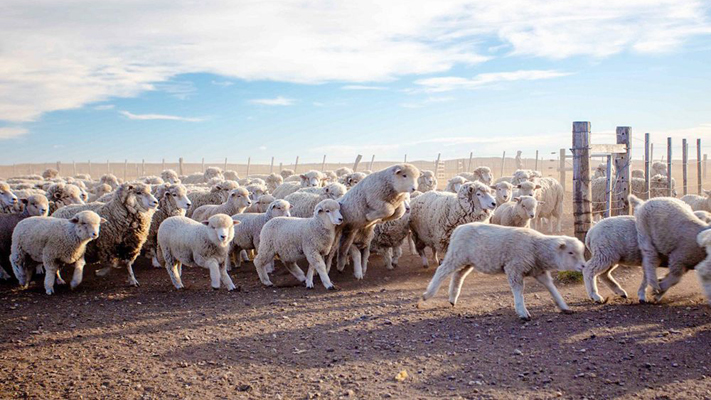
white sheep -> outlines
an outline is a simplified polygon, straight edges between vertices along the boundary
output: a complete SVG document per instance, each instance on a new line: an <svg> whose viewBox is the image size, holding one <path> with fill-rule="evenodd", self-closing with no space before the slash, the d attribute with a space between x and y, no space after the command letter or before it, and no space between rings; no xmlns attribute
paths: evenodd
<svg viewBox="0 0 711 400"><path fill-rule="evenodd" d="M157 211L153 215L148 236L142 247L144 253L147 258L151 259L154 267L161 267L161 266L156 256L157 252L157 234L160 224L166 219L173 216L184 216L191 205L190 201L187 196L187 189L181 184L176 184L166 183L156 187L155 196L159 202Z"/></svg>
<svg viewBox="0 0 711 400"><path fill-rule="evenodd" d="M45 291L49 295L54 293L55 280L61 268L67 264L74 264L73 278L70 285L73 290L83 281L84 256L87 244L99 237L100 224L106 221L93 211L86 210L78 213L68 220L66 219L39 216L26 218L18 223L13 232L11 254L10 259L15 276L18 280L21 287L27 288L36 263L42 263L46 271L44 282Z"/></svg>
<svg viewBox="0 0 711 400"><path fill-rule="evenodd" d="M20 201L24 209L20 212L8 214L0 214L0 279L6 280L11 277L9 273L12 269L9 259L11 252L11 248L12 234L14 229L19 222L27 218L34 216L47 216L49 205L47 198L42 195L33 195Z"/></svg>
<svg viewBox="0 0 711 400"><path fill-rule="evenodd" d="M321 200L328 199L336 200L341 198L346 192L345 186L339 183L332 183L324 187L312 188L304 188L285 197L284 200L288 201L291 206L291 214L296 217L307 218L313 215L314 208Z"/></svg>
<svg viewBox="0 0 711 400"><path fill-rule="evenodd" d="M118 179L115 175L111 174L106 174L102 176L101 175L99 182L99 184L107 184L111 186L112 190L115 190L119 185L120 184Z"/></svg>
<svg viewBox="0 0 711 400"><path fill-rule="evenodd" d="M425 192L429 191L436 190L438 182L433 171L429 170L421 170L421 174L418 180L418 185L417 190L421 192Z"/></svg>
<svg viewBox="0 0 711 400"><path fill-rule="evenodd" d="M48 168L42 172L42 177L47 180L51 179L56 178L59 176L59 172L56 169L52 168Z"/></svg>
<svg viewBox="0 0 711 400"><path fill-rule="evenodd" d="M405 214L398 219L376 224L373 233L373 237L371 241L371 253L383 255L387 269L391 270L398 266L400 258L402 254L402 246L408 238L410 234L409 224L411 213L411 209L408 201ZM423 193L416 191L409 196L413 199Z"/></svg>
<svg viewBox="0 0 711 400"><path fill-rule="evenodd" d="M254 182L244 187L249 192L249 197L253 202L259 201L260 197L268 192L268 189L266 185Z"/></svg>
<svg viewBox="0 0 711 400"><path fill-rule="evenodd" d="M219 289L222 281L228 291L234 290L235 286L227 273L225 261L227 256L230 244L234 237L234 228L239 222L224 214L217 214L210 217L207 221L197 222L186 217L177 216L166 219L160 226L157 237L159 246L158 259L163 262L174 286L178 289L184 288L181 278L183 264L191 266L198 266L209 269L212 289Z"/></svg>
<svg viewBox="0 0 711 400"><path fill-rule="evenodd" d="M711 224L711 212L706 211L702 210L697 210L699 211L694 211L694 215L702 221L708 224Z"/></svg>
<svg viewBox="0 0 711 400"><path fill-rule="evenodd" d="M352 174L354 171L351 169L347 167L341 167L337 169L336 168L335 173L339 178L346 175Z"/></svg>
<svg viewBox="0 0 711 400"><path fill-rule="evenodd" d="M83 173L79 173L81 174L77 174L73 177L76 179L87 181L91 181L91 175L89 174Z"/></svg>
<svg viewBox="0 0 711 400"><path fill-rule="evenodd" d="M668 184L668 178L666 175L656 174L650 180L650 197L669 197ZM672 178L672 197L676 197L678 193L677 192L675 186L676 186L676 182L674 178Z"/></svg>
<svg viewBox="0 0 711 400"><path fill-rule="evenodd" d="M675 198L661 197L644 201L631 194L628 199L635 211L638 244L642 254L644 279L652 288L654 301L659 301L668 290L679 282L685 272L692 269L706 257L705 249L699 246L696 240L699 233L711 227L697 218L687 204ZM664 259L669 265L669 272L661 281L657 280L656 269ZM644 282L639 294L640 302L647 302Z"/></svg>
<svg viewBox="0 0 711 400"><path fill-rule="evenodd" d="M507 202L501 205L497 206L493 214L492 214L490 222L497 225L517 227L529 228L531 220L535 217L538 205L539 204L535 198L531 196L521 196L513 199L513 202Z"/></svg>
<svg viewBox="0 0 711 400"><path fill-rule="evenodd" d="M268 207L265 213L261 214L239 214L231 216L235 220L240 221L240 224L235 227L235 236L231 246L230 253L235 255L247 250L256 250L259 248L260 234L263 226L271 219L277 217L290 217L290 204L285 200L274 200ZM237 265L241 264L241 257L237 257Z"/></svg>
<svg viewBox="0 0 711 400"><path fill-rule="evenodd" d="M697 244L706 250L707 257L696 266L696 272L706 296L707 301L711 306L711 228L701 232L697 236Z"/></svg>
<svg viewBox="0 0 711 400"><path fill-rule="evenodd" d="M276 255L289 271L301 282L306 282L307 288L313 288L313 271L317 271L325 289L335 289L329 278L324 258L329 252L334 244L336 226L340 225L343 221L338 202L328 199L320 202L315 208L313 218L278 217L273 218L266 223L261 230L257 256L253 262L262 283L267 286L273 286L266 271L265 266L272 263ZM305 258L309 262L308 278L303 272L298 266L297 261Z"/></svg>
<svg viewBox="0 0 711 400"><path fill-rule="evenodd" d="M81 204L86 204L82 198L82 192L80 188L72 184L54 183L47 188L46 196L49 201L50 208L49 213L52 214L58 209L65 206Z"/></svg>
<svg viewBox="0 0 711 400"><path fill-rule="evenodd" d="M495 191L495 196L497 207L503 204L508 202L512 199L513 195L513 186L510 182L501 181L503 182L498 182L494 184L491 188Z"/></svg>
<svg viewBox="0 0 711 400"><path fill-rule="evenodd" d="M349 189L353 187L363 180L367 175L363 172L354 172L350 174L345 175L340 178L339 182L345 185Z"/></svg>
<svg viewBox="0 0 711 400"><path fill-rule="evenodd" d="M249 213L262 213L266 212L270 204L276 200L273 196L269 194L265 194L260 197L258 201L254 202L242 212L246 214Z"/></svg>
<svg viewBox="0 0 711 400"><path fill-rule="evenodd" d="M531 316L525 306L523 295L525 275L533 277L549 291L558 308L564 313L572 312L554 285L550 272L554 270L566 270L581 271L585 264L583 244L577 239L564 236L547 236L530 229L498 226L480 223L470 223L458 227L452 234L450 248L442 263L437 269L422 298L423 302L434 296L445 278L452 274L449 291L449 301L454 306L458 299L464 279L473 270L488 274L506 274L513 293L516 312L521 319L530 320Z"/></svg>
<svg viewBox="0 0 711 400"><path fill-rule="evenodd" d="M478 181L487 185L491 184L493 177L490 167L480 166L470 173L465 172L458 174L463 177L469 181Z"/></svg>
<svg viewBox="0 0 711 400"><path fill-rule="evenodd" d="M169 169L167 169L162 171L160 176L165 182L173 184L181 184L181 181L178 175L175 170Z"/></svg>
<svg viewBox="0 0 711 400"><path fill-rule="evenodd" d="M461 176L455 176L450 179L449 179L445 188L444 191L452 193L457 193L460 187L468 181L467 179Z"/></svg>
<svg viewBox="0 0 711 400"><path fill-rule="evenodd" d="M0 182L0 208L4 212L11 212L17 205L19 200L17 196L12 192L8 183L4 182Z"/></svg>
<svg viewBox="0 0 711 400"><path fill-rule="evenodd" d="M603 219L592 227L588 232L585 239L585 243L592 256L587 262L583 272L583 277L588 295L594 302L604 303L608 300L600 296L598 291L597 282L598 275L614 293L623 298L629 297L626 292L612 276L612 272L620 265L631 266L642 266L642 255L638 245L637 238L636 220L634 216L617 216ZM642 282L642 291L646 287L646 282Z"/></svg>
<svg viewBox="0 0 711 400"><path fill-rule="evenodd" d="M233 170L225 170L223 173L224 179L226 180L239 181L239 176L237 172Z"/></svg>
<svg viewBox="0 0 711 400"><path fill-rule="evenodd" d="M691 206L692 210L697 211L701 210L711 212L711 190L704 190L704 196L689 194L682 197L681 200Z"/></svg>
<svg viewBox="0 0 711 400"><path fill-rule="evenodd" d="M196 209L193 213L190 218L199 222L208 220L211 216L219 214L225 214L230 215L242 213L246 208L252 204L249 192L244 188L239 187L230 192L226 201L219 205L204 205Z"/></svg>
<svg viewBox="0 0 711 400"><path fill-rule="evenodd" d="M95 202L99 199L111 193L113 189L112 189L110 185L106 184L98 184L92 189L92 194L89 198L88 202Z"/></svg>
<svg viewBox="0 0 711 400"><path fill-rule="evenodd" d="M193 212L198 208L204 205L218 205L224 203L227 199L231 191L239 187L238 183L234 181L224 181L211 186L210 191L200 191L189 193L188 196L192 204L186 214L187 217L191 217Z"/></svg>
<svg viewBox="0 0 711 400"><path fill-rule="evenodd" d="M543 219L547 219L549 223L549 232L553 232L553 218L556 218L557 222L556 232L562 232L562 224L564 192L561 184L555 178L546 177L535 179L535 182L523 182L517 186L519 190L516 195L520 196L525 195L534 196L540 205L537 210L537 214L533 222L533 227L541 230ZM531 183L533 184L534 189L530 191Z"/></svg>
<svg viewBox="0 0 711 400"><path fill-rule="evenodd" d="M423 267L428 268L428 262L424 247L431 247L435 262L439 263L438 254L444 255L449 244L450 237L457 226L471 222L488 221L490 215L490 211L495 209L496 203L488 185L475 181L463 184L457 194L445 192L430 192L420 195L410 203L411 208L410 227L417 251L421 258Z"/></svg>
<svg viewBox="0 0 711 400"><path fill-rule="evenodd" d="M273 193L274 190L280 185L284 182L284 178L278 174L272 173L264 179L269 193Z"/></svg>
<svg viewBox="0 0 711 400"><path fill-rule="evenodd" d="M147 176L141 177L137 180L146 184L155 185L160 185L166 182L159 176L149 175L151 176Z"/></svg>

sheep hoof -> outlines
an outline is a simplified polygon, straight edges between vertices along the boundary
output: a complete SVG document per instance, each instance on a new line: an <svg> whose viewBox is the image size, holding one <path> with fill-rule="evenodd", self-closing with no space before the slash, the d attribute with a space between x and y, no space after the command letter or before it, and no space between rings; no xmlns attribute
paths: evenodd
<svg viewBox="0 0 711 400"><path fill-rule="evenodd" d="M129 286L135 287L139 287L140 285L138 281L134 278L129 278L128 282Z"/></svg>
<svg viewBox="0 0 711 400"><path fill-rule="evenodd" d="M54 293L54 289L47 289L46 292L47 295L52 295Z"/></svg>
<svg viewBox="0 0 711 400"><path fill-rule="evenodd" d="M605 304L607 303L609 299L608 297L603 297L605 298L593 299L593 301L597 304Z"/></svg>
<svg viewBox="0 0 711 400"><path fill-rule="evenodd" d="M569 309L562 309L561 312L563 314L569 315L574 313L574 311Z"/></svg>
<svg viewBox="0 0 711 400"><path fill-rule="evenodd" d="M340 290L337 286L333 285L329 287L326 289L328 290L336 291Z"/></svg>
<svg viewBox="0 0 711 400"><path fill-rule="evenodd" d="M455 302L451 302L450 300L450 303L451 307L455 307L456 303Z"/></svg>
<svg viewBox="0 0 711 400"><path fill-rule="evenodd" d="M531 316L521 316L519 317L522 321L526 322L531 321Z"/></svg>
<svg viewBox="0 0 711 400"><path fill-rule="evenodd" d="M629 296L625 293L621 294L619 296L624 299L627 299L628 297Z"/></svg>
<svg viewBox="0 0 711 400"><path fill-rule="evenodd" d="M220 289L219 285L218 287L211 286L212 289L216 291Z"/></svg>

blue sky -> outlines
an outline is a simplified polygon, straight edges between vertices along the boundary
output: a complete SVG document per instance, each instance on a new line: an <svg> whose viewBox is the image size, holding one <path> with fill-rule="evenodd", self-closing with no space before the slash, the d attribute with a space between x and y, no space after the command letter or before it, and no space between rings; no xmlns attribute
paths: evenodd
<svg viewBox="0 0 711 400"><path fill-rule="evenodd" d="M382 159L433 159L440 151L444 157L493 156L523 150L525 156L569 146L571 121L592 120L595 142L610 142L616 125L631 125L636 139L651 131L655 143L662 147L668 137L706 140L704 152L711 152L711 71L711 22L708 5L700 1L567 2L558 5L543 1L463 1L366 3L296 2L236 2L210 1L197 10L189 2L165 1L42 2L37 5L10 0L0 19L0 165L25 162L177 159L219 161L225 159L267 164L272 156L289 163L298 154L303 162L319 162L325 153L330 161L351 161L357 153Z"/></svg>

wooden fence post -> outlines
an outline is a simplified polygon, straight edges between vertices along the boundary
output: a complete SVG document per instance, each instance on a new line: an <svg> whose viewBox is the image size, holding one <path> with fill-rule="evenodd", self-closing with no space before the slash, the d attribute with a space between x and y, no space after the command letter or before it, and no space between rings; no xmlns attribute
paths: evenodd
<svg viewBox="0 0 711 400"><path fill-rule="evenodd" d="M686 195L688 192L688 146L687 139L683 138L682 141L682 177L683 195Z"/></svg>
<svg viewBox="0 0 711 400"><path fill-rule="evenodd" d="M201 165L202 173L206 172L205 171L205 165L204 156L201 160Z"/></svg>
<svg viewBox="0 0 711 400"><path fill-rule="evenodd" d="M407 154L405 154L404 157L404 163L407 163Z"/></svg>
<svg viewBox="0 0 711 400"><path fill-rule="evenodd" d="M72 160L73 176L76 176L77 174L76 164L74 160Z"/></svg>
<svg viewBox="0 0 711 400"><path fill-rule="evenodd" d="M274 162L274 158L272 155L271 159L270 170L270 174L274 173L273 172Z"/></svg>
<svg viewBox="0 0 711 400"><path fill-rule="evenodd" d="M472 170L471 168L472 166L473 152L470 152L469 158L467 166L467 172L473 171Z"/></svg>
<svg viewBox="0 0 711 400"><path fill-rule="evenodd" d="M161 172L165 170L165 158L162 159Z"/></svg>
<svg viewBox="0 0 711 400"><path fill-rule="evenodd" d="M564 148L559 150L559 182L562 186L565 193L566 183L566 151ZM589 160L588 163L589 165Z"/></svg>
<svg viewBox="0 0 711 400"><path fill-rule="evenodd" d="M591 215L592 211L590 171L589 142L591 126L590 122L574 122L572 135L573 149L573 197L575 236L583 242L591 224ZM564 148L561 152L561 170L564 174L565 153L564 155Z"/></svg>
<svg viewBox="0 0 711 400"><path fill-rule="evenodd" d="M540 151L536 150L535 157L536 157L534 166L534 170L537 171L538 171L538 164L539 152Z"/></svg>
<svg viewBox="0 0 711 400"><path fill-rule="evenodd" d="M245 177L249 177L250 173L251 165L251 157L248 157L248 159L246 173Z"/></svg>
<svg viewBox="0 0 711 400"><path fill-rule="evenodd" d="M697 192L699 195L703 195L702 182L702 177L701 144L701 139L697 139Z"/></svg>
<svg viewBox="0 0 711 400"><path fill-rule="evenodd" d="M356 172L359 164L362 158L362 155L358 154L355 160L353 167L353 171Z"/></svg>
<svg viewBox="0 0 711 400"><path fill-rule="evenodd" d="M506 152L504 151L502 156L501 167L500 173L499 177L504 176L505 158Z"/></svg>
<svg viewBox="0 0 711 400"><path fill-rule="evenodd" d="M667 191L667 195L671 198L673 193L672 182L672 138L668 136L667 141L667 174L668 172L667 183L668 186Z"/></svg>
<svg viewBox="0 0 711 400"><path fill-rule="evenodd" d="M373 154L371 158L370 165L369 163L369 168L367 168L371 171L373 171L373 167L375 155Z"/></svg>
<svg viewBox="0 0 711 400"><path fill-rule="evenodd" d="M606 158L607 166L606 172L607 172L606 176L605 203L606 203L605 208L604 214L603 215L605 219L613 215L611 211L613 205L612 202L612 184L611 186L612 180L612 156L608 155Z"/></svg>
<svg viewBox="0 0 711 400"><path fill-rule="evenodd" d="M321 169L321 172L324 172L325 171L326 155L325 153L323 156L323 157Z"/></svg>
<svg viewBox="0 0 711 400"><path fill-rule="evenodd" d="M650 173L652 161L651 156L651 152L650 133L645 133L645 156L644 165L645 187L644 191L645 191L644 199L650 199L650 194L651 186Z"/></svg>
<svg viewBox="0 0 711 400"><path fill-rule="evenodd" d="M184 161L182 157L180 157L179 160L179 175L184 175Z"/></svg>
<svg viewBox="0 0 711 400"><path fill-rule="evenodd" d="M283 163L280 162L279 165L279 172L280 174L283 169Z"/></svg>
<svg viewBox="0 0 711 400"><path fill-rule="evenodd" d="M294 173L297 173L297 170L299 162L299 156L297 156L295 162L294 169Z"/></svg>
<svg viewBox="0 0 711 400"><path fill-rule="evenodd" d="M616 174L616 178L614 188L615 197L614 202L614 209L612 215L629 215L629 203L627 198L630 192L631 156L631 127L616 127L616 134L617 144L624 144L626 148L626 153L614 153L614 159Z"/></svg>
<svg viewBox="0 0 711 400"><path fill-rule="evenodd" d="M123 180L126 181L127 179L127 159L125 159L124 165Z"/></svg>
<svg viewBox="0 0 711 400"><path fill-rule="evenodd" d="M517 170L523 169L523 164L521 156L522 156L522 151L518 150L515 159L515 165Z"/></svg>
<svg viewBox="0 0 711 400"><path fill-rule="evenodd" d="M108 159L107 162L107 174L110 174L110 163Z"/></svg>
<svg viewBox="0 0 711 400"><path fill-rule="evenodd" d="M224 162L223 171L226 171L228 167L227 168L228 163L228 159L229 158L225 157Z"/></svg>

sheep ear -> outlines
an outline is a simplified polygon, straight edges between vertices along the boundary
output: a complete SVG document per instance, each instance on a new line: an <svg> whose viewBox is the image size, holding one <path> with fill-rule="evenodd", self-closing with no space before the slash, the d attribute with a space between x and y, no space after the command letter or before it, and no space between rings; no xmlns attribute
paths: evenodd
<svg viewBox="0 0 711 400"><path fill-rule="evenodd" d="M316 212L317 214L323 212L323 211L322 207L318 207L316 210Z"/></svg>
<svg viewBox="0 0 711 400"><path fill-rule="evenodd" d="M57 199L61 198L61 193L57 192L56 191L53 195L54 198Z"/></svg>
<svg viewBox="0 0 711 400"><path fill-rule="evenodd" d="M24 205L28 205L29 203L28 199L21 199L21 201Z"/></svg>
<svg viewBox="0 0 711 400"><path fill-rule="evenodd" d="M401 174L402 172L402 168L400 167L395 167L394 172L396 174Z"/></svg>
<svg viewBox="0 0 711 400"><path fill-rule="evenodd" d="M235 226L240 224L241 222L237 220L233 220L233 225L235 225Z"/></svg>
<svg viewBox="0 0 711 400"><path fill-rule="evenodd" d="M535 187L536 191L538 189L541 189L541 185L537 184Z"/></svg>
<svg viewBox="0 0 711 400"><path fill-rule="evenodd" d="M308 177L306 175L302 174L300 176L301 179L308 179Z"/></svg>
<svg viewBox="0 0 711 400"><path fill-rule="evenodd" d="M545 201L539 201L536 203L540 205L541 204L545 204Z"/></svg>
<svg viewBox="0 0 711 400"><path fill-rule="evenodd" d="M512 199L516 202L517 202L517 203L521 201L521 198L520 197L516 197Z"/></svg>
<svg viewBox="0 0 711 400"><path fill-rule="evenodd" d="M559 250L564 250L566 247L566 243L561 241L558 246Z"/></svg>
<svg viewBox="0 0 711 400"><path fill-rule="evenodd" d="M76 216L72 218L68 221L74 224L75 224L79 222L78 216L77 218Z"/></svg>
<svg viewBox="0 0 711 400"><path fill-rule="evenodd" d="M521 185L519 184L515 187L519 189L521 188Z"/></svg>
<svg viewBox="0 0 711 400"><path fill-rule="evenodd" d="M489 186L491 189L496 190L497 188L498 187L491 185L493 186Z"/></svg>
<svg viewBox="0 0 711 400"><path fill-rule="evenodd" d="M206 220L201 222L203 225L208 226L209 224L209 222L210 221Z"/></svg>
<svg viewBox="0 0 711 400"><path fill-rule="evenodd" d="M101 218L100 221L101 224L104 224L108 222L108 220L104 218Z"/></svg>
<svg viewBox="0 0 711 400"><path fill-rule="evenodd" d="M474 186L469 186L468 191L471 193L475 192L474 191Z"/></svg>

